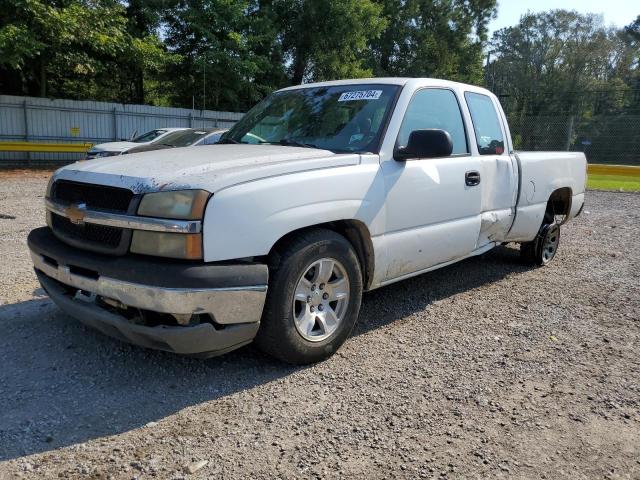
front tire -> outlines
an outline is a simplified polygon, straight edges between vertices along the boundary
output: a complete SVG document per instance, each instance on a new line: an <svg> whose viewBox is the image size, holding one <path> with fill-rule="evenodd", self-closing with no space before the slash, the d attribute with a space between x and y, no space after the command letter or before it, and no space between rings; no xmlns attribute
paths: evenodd
<svg viewBox="0 0 640 480"><path fill-rule="evenodd" d="M276 252L276 260L270 271L269 289L260 327L255 342L262 351L288 363L297 364L308 364L327 359L346 341L356 323L360 308L363 287L362 274L358 258L350 242L332 230L317 229L305 232L281 245Z"/></svg>

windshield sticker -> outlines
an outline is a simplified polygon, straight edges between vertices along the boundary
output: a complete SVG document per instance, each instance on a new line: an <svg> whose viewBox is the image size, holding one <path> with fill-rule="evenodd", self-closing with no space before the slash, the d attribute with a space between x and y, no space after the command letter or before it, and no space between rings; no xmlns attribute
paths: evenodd
<svg viewBox="0 0 640 480"><path fill-rule="evenodd" d="M338 102L354 101L359 100L375 100L379 99L382 93L382 90L368 90L364 91L354 91L346 92L342 93L338 100Z"/></svg>

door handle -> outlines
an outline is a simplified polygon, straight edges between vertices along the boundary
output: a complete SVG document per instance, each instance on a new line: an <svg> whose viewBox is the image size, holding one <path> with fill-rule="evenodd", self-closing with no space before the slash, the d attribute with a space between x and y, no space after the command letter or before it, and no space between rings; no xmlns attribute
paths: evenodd
<svg viewBox="0 0 640 480"><path fill-rule="evenodd" d="M481 179L480 174L478 171L469 171L465 173L465 184L468 186L475 186L479 184L480 184Z"/></svg>

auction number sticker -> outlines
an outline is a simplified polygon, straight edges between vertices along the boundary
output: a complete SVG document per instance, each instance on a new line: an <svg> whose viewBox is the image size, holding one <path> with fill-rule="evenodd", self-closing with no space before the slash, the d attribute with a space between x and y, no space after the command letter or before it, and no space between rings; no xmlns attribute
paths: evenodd
<svg viewBox="0 0 640 480"><path fill-rule="evenodd" d="M382 93L382 90L366 90L362 91L354 91L346 92L342 93L338 100L340 102L352 101L361 100L375 100L379 99Z"/></svg>

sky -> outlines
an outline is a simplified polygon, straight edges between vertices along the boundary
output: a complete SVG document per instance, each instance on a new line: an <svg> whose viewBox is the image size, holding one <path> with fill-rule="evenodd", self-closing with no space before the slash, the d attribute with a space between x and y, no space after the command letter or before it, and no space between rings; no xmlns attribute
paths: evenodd
<svg viewBox="0 0 640 480"><path fill-rule="evenodd" d="M560 8L578 11L582 13L593 13L604 14L605 24L621 27L632 23L640 13L640 2L635 0L523 0L498 0L498 17L490 23L490 35L498 29L517 24L521 15L528 11L537 12Z"/></svg>

